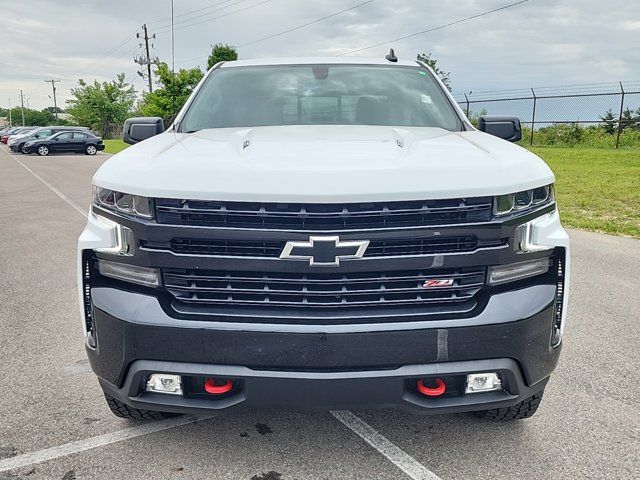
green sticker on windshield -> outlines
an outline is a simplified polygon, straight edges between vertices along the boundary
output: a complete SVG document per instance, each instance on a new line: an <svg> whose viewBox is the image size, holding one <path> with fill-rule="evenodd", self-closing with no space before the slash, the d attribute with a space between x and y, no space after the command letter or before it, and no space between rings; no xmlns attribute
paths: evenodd
<svg viewBox="0 0 640 480"><path fill-rule="evenodd" d="M420 70L417 72L421 75L425 76L428 74L424 71Z"/></svg>

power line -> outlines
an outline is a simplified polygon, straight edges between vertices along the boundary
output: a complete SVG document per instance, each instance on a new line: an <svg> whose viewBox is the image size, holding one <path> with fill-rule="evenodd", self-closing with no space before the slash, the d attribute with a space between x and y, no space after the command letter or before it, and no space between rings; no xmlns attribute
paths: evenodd
<svg viewBox="0 0 640 480"><path fill-rule="evenodd" d="M204 14L198 16L177 21L177 23L174 19L174 25L182 26L186 27L188 23L196 20L200 22L214 14L221 11L247 1L248 0L236 0L235 3L231 3L222 7L216 9ZM158 26L159 31L168 32L171 28L171 24L159 27Z"/></svg>
<svg viewBox="0 0 640 480"><path fill-rule="evenodd" d="M77 70L77 77L83 73L87 70L99 63L102 62L103 58L108 56L114 53L121 48L134 39L133 35L127 35L126 39L102 54L97 57L98 59L92 61L88 63L83 67Z"/></svg>
<svg viewBox="0 0 640 480"><path fill-rule="evenodd" d="M223 1L204 7L179 14L174 16L174 20L175 19L191 15L191 14L196 13L213 8L222 4L230 2L235 0L223 0ZM171 20L170 18L164 18L162 19L158 19L146 23L150 24L161 23L167 22ZM168 26L168 25L164 26L160 26L156 28L164 28ZM187 20L193 20L192 18Z"/></svg>
<svg viewBox="0 0 640 480"><path fill-rule="evenodd" d="M238 48L243 47L251 45L273 38L298 30L322 21L342 14L360 7L373 2L375 0L368 0L366 1L351 7L343 10L323 17L301 25L276 33L256 40L239 45Z"/></svg>
<svg viewBox="0 0 640 480"><path fill-rule="evenodd" d="M174 0L170 0L171 2L171 25L170 23L171 31L171 48L172 70L172 74L175 75L175 47L174 26L174 22L175 18L174 11Z"/></svg>
<svg viewBox="0 0 640 480"><path fill-rule="evenodd" d="M375 44L349 51L342 53L336 56L342 56L370 49L376 47L392 43L410 38L442 29L458 24L504 10L520 5L529 1L530 0L522 0L492 10L460 19L446 24L431 28L418 32Z"/></svg>
<svg viewBox="0 0 640 480"><path fill-rule="evenodd" d="M260 6L273 0L264 0L260 2L225 14L208 19L177 27L173 30L178 30L191 27L199 24L206 23L238 13L244 11L248 10L252 8ZM156 33L165 33L170 31L170 29L165 30L161 30Z"/></svg>
<svg viewBox="0 0 640 480"><path fill-rule="evenodd" d="M251 45L273 38L304 28L311 25L347 12L373 2L374 0L368 0L366 1L351 7L303 24L259 39L239 45L238 48L239 48ZM179 60L180 63L206 58L206 56L198 56L185 59Z"/></svg>
<svg viewBox="0 0 640 480"><path fill-rule="evenodd" d="M231 3L224 6L198 16L197 17L184 19L177 21L177 23L174 19L174 30L176 26L182 27L180 28L189 26L189 22L193 22L197 20L197 23L202 23L210 19L211 15L215 14L221 11L247 1L248 0L234 0L234 3ZM158 32L162 33L167 32L171 29L171 25L166 25L159 28Z"/></svg>

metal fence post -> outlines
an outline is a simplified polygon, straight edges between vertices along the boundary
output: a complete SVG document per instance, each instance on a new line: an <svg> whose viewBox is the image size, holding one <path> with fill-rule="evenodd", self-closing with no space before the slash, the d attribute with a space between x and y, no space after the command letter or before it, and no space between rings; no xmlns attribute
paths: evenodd
<svg viewBox="0 0 640 480"><path fill-rule="evenodd" d="M531 91L533 96L533 109L532 116L531 129L530 146L533 146L534 138L535 122L536 110L537 98L533 89L532 87Z"/></svg>
<svg viewBox="0 0 640 480"><path fill-rule="evenodd" d="M469 99L467 94L466 93L464 94L466 101L466 113L467 119L469 116L470 108L470 104Z"/></svg>
<svg viewBox="0 0 640 480"><path fill-rule="evenodd" d="M616 144L615 148L618 149L619 147L620 138L623 128L622 124L623 118L623 111L624 107L625 93L622 82L620 82L621 94L621 102L620 107L618 127L617 131Z"/></svg>

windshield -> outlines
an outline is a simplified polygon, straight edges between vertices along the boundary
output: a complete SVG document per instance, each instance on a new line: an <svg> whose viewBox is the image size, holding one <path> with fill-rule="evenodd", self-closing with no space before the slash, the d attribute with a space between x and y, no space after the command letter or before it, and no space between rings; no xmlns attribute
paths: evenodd
<svg viewBox="0 0 640 480"><path fill-rule="evenodd" d="M358 65L321 65L236 67L222 68L212 73L199 91L181 123L181 130L188 132L209 128L270 126L280 125L369 125L423 127L438 127L453 131L462 129L460 119L439 85L427 70L417 67Z"/></svg>

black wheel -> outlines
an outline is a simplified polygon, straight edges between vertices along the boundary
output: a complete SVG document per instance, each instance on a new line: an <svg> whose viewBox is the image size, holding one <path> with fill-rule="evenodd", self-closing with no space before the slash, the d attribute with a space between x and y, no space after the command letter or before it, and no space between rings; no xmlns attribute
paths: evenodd
<svg viewBox="0 0 640 480"><path fill-rule="evenodd" d="M37 149L37 153L42 156L45 156L49 154L49 148L45 145L40 145Z"/></svg>
<svg viewBox="0 0 640 480"><path fill-rule="evenodd" d="M87 145L85 149L85 153L88 155L94 155L97 153L97 149L95 145Z"/></svg>
<svg viewBox="0 0 640 480"><path fill-rule="evenodd" d="M476 417L500 421L507 421L523 419L531 417L537 410L542 400L544 389L542 391L511 407L494 409L482 411L474 412L473 413Z"/></svg>
<svg viewBox="0 0 640 480"><path fill-rule="evenodd" d="M20 145L19 146L17 150L24 154L27 154L29 152L27 148L26 148L24 143Z"/></svg>
<svg viewBox="0 0 640 480"><path fill-rule="evenodd" d="M106 393L104 394L107 404L112 413L116 416L121 418L141 420L159 420L173 417L178 414L152 411L133 408L123 403Z"/></svg>

